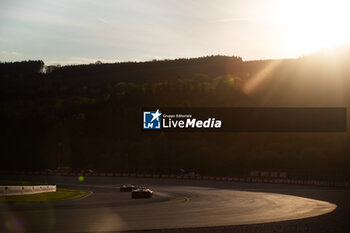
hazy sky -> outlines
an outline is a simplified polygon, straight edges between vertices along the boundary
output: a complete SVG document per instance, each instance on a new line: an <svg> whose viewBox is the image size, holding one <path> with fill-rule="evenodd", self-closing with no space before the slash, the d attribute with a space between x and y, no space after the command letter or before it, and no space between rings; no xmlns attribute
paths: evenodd
<svg viewBox="0 0 350 233"><path fill-rule="evenodd" d="M47 64L88 63L99 60L108 62L134 60L139 61L157 59L188 57L195 57L216 54L241 56L244 60L274 58L295 57L313 51L321 46L347 42L350 36L342 31L348 31L349 17L345 16L349 8L345 8L345 1L311 1L307 4L303 1L261 0L118 0L0 0L0 61L10 61L32 59L43 59ZM329 30L333 30L331 38Z"/></svg>

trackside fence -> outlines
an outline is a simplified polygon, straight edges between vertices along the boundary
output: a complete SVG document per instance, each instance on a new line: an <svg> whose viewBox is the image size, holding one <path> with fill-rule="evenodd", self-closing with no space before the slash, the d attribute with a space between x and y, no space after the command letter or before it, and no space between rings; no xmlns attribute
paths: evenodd
<svg viewBox="0 0 350 233"><path fill-rule="evenodd" d="M31 172L25 171L27 172L15 172L15 174L20 175L38 175L61 176L83 176L87 177L91 176L96 177L119 177L142 178L167 179L190 180L203 180L212 181L231 182L254 183L261 183L280 184L303 185L317 186L332 187L337 187L350 188L350 182L346 181L333 181L317 180L299 179L281 178L277 178L269 177L271 178L255 177L234 177L212 176L202 176L198 175L194 176L187 175L167 174L159 174L137 173L123 173L101 172L88 173L70 172Z"/></svg>

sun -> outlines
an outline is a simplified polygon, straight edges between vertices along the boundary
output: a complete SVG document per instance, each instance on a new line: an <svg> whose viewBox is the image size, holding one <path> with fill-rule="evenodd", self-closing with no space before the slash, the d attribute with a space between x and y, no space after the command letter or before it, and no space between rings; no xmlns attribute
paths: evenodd
<svg viewBox="0 0 350 233"><path fill-rule="evenodd" d="M350 1L330 0L304 0L284 1L282 0L278 9L277 18L285 33L290 45L291 45L296 53L303 54L311 53L319 50L350 42L350 30L348 30L348 26L350 23L350 15L348 11L350 8Z"/></svg>

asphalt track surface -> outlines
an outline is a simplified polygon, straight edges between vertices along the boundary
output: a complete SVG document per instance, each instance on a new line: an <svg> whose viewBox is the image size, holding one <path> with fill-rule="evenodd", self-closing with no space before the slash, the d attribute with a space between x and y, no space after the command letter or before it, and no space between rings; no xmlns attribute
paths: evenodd
<svg viewBox="0 0 350 233"><path fill-rule="evenodd" d="M91 191L91 195L80 200L68 201L55 203L25 204L0 204L0 219L2 223L0 232L97 232L138 231L149 230L157 232L316 232L347 232L347 224L338 219L329 220L329 216L334 215L340 209L340 220L348 221L350 216L348 203L345 210L339 206L339 199L330 200L334 196L350 194L349 190L286 185L252 184L225 182L178 180L114 178L87 177L84 182L79 182L76 177L25 177L31 180L41 181L45 180L56 184L60 187L72 188ZM131 193L119 192L119 186L124 183L132 183L149 186L156 194L150 199L131 199ZM330 227L321 227L325 218L329 223ZM320 198L322 195L328 198Z"/></svg>

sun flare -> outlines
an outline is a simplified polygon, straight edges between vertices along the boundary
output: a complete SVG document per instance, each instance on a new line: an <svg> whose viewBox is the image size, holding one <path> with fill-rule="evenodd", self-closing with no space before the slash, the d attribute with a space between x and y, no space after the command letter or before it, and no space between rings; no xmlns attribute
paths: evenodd
<svg viewBox="0 0 350 233"><path fill-rule="evenodd" d="M281 1L281 6L278 10L278 17L279 23L283 28L289 40L291 45L295 51L300 54L305 54L314 52L320 49L327 48L350 42L350 31L347 29L350 22L350 15L348 12L350 5L350 1L338 0L311 0L307 1L298 0L294 1Z"/></svg>

